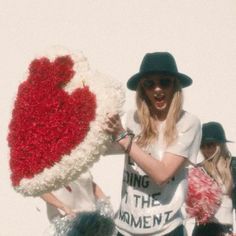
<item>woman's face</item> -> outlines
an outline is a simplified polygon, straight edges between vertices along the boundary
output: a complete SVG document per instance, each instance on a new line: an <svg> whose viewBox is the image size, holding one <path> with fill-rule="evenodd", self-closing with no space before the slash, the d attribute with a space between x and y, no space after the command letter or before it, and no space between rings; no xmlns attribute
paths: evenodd
<svg viewBox="0 0 236 236"><path fill-rule="evenodd" d="M201 145L201 151L205 159L207 159L211 157L216 151L218 144L219 143L214 142L211 142Z"/></svg>
<svg viewBox="0 0 236 236"><path fill-rule="evenodd" d="M172 76L166 75L162 75L152 74L154 75L149 75L144 78L141 80L141 84L143 88L146 95L150 101L157 113L163 113L167 115L173 96L174 92L174 82L175 78Z"/></svg>

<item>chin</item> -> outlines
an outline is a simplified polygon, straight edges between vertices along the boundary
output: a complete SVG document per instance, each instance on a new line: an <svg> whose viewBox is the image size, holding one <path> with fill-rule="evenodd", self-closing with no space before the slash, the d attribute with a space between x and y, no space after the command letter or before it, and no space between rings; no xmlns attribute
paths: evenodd
<svg viewBox="0 0 236 236"><path fill-rule="evenodd" d="M165 103L162 107L155 105L155 108L158 112L159 111L163 112L167 110L167 106Z"/></svg>

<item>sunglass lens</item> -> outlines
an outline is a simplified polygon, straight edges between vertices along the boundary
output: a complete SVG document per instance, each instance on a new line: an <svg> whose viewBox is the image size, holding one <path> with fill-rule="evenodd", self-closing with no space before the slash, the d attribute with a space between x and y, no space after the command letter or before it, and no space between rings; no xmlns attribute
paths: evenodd
<svg viewBox="0 0 236 236"><path fill-rule="evenodd" d="M155 87L155 81L150 79L145 79L143 82L143 87L147 89L150 89Z"/></svg>
<svg viewBox="0 0 236 236"><path fill-rule="evenodd" d="M166 78L167 79L160 79L160 86L163 88L167 88L171 85L172 81L171 80Z"/></svg>

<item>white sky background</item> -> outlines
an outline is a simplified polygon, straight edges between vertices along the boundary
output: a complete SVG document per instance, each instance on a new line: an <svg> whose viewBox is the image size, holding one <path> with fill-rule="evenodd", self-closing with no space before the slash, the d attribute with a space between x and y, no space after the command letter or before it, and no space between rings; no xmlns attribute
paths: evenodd
<svg viewBox="0 0 236 236"><path fill-rule="evenodd" d="M157 51L170 51L175 57L179 71L192 77L194 82L191 87L184 89L185 95L185 109L195 114L204 122L211 120L219 121L224 125L228 139L236 141L236 99L235 95L236 85L236 0L210 0L206 1L186 0L175 1L171 0L115 0L83 0L39 0L23 0L19 1L7 0L0 0L0 30L1 34L0 55L0 109L1 113L0 118L1 155L0 162L0 184L1 190L0 199L1 219L0 236L25 236L40 235L47 225L46 215L44 205L40 199L24 198L10 187L8 162L9 154L6 140L13 102L19 84L24 79L24 75L30 61L37 55L53 45L61 45L71 50L82 50L89 60L91 67L112 76L125 84L127 79L139 70L140 63L145 53ZM115 209L118 207L122 172L123 156L110 156L101 158L103 159L93 167L94 178L111 198L112 203ZM134 104L133 93L127 90L127 102L125 108L129 110ZM236 142L229 145L231 152L236 156Z"/></svg>

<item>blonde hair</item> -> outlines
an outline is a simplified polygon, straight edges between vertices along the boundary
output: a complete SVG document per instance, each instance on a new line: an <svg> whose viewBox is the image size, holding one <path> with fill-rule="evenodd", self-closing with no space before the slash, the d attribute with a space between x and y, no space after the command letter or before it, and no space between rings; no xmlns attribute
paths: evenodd
<svg viewBox="0 0 236 236"><path fill-rule="evenodd" d="M137 143L143 147L154 142L159 136L156 121L155 115L153 114L152 107L151 103L147 97L141 83L139 83L136 94L137 113L141 128L141 132L138 138ZM183 95L182 90L177 79L174 79L174 93L169 110L167 115L165 128L164 131L164 141L167 146L174 142L177 136L176 124L181 115L183 102Z"/></svg>
<svg viewBox="0 0 236 236"><path fill-rule="evenodd" d="M203 161L202 165L207 172L220 186L224 185L225 187L225 192L230 195L232 191L233 185L233 181L230 166L232 158L232 157L225 143L221 143L217 145L217 147L216 152L209 158Z"/></svg>

